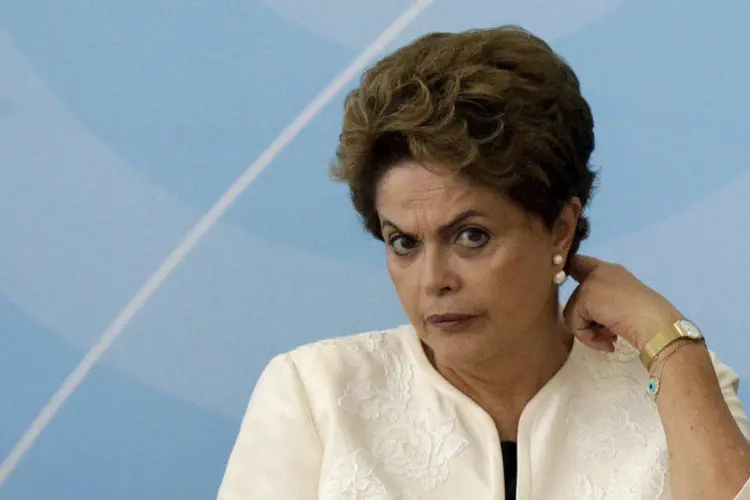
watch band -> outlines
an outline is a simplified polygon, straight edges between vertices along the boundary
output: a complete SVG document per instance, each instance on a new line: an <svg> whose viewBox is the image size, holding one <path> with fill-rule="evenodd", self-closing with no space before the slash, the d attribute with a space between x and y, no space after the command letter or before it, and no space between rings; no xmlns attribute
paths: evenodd
<svg viewBox="0 0 750 500"><path fill-rule="evenodd" d="M679 339L687 339L695 341L701 340L701 337L696 337L685 332L681 327L682 320L677 320L666 329L658 333L650 340L646 344L640 352L640 359L644 366L649 369L658 355L668 346L673 342Z"/></svg>

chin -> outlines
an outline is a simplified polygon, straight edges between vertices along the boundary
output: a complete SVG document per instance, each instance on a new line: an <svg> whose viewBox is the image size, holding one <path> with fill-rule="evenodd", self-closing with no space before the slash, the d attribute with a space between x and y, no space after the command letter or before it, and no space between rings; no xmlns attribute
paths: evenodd
<svg viewBox="0 0 750 500"><path fill-rule="evenodd" d="M432 352L433 356L442 364L451 365L472 365L491 357L500 343L496 333L492 333L481 327L465 328L460 330L454 329L440 329L429 325L421 334L422 340Z"/></svg>

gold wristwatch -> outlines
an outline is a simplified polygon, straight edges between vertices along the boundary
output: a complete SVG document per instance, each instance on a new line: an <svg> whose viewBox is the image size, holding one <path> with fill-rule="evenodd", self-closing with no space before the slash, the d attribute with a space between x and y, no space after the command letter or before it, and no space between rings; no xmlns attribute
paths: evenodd
<svg viewBox="0 0 750 500"><path fill-rule="evenodd" d="M700 341L704 339L703 335L697 326L687 319L680 319L675 322L668 328L658 333L650 340L646 344L641 351L640 355L640 359L643 364L648 370L656 357L669 345L673 342L680 339L686 339L694 341Z"/></svg>

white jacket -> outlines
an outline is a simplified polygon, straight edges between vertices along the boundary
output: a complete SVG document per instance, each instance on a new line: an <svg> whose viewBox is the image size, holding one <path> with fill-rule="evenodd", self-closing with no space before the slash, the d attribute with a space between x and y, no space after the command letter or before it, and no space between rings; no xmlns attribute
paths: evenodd
<svg viewBox="0 0 750 500"><path fill-rule="evenodd" d="M323 341L278 356L268 365L257 384L219 490L218 500L505 500L503 465L498 435L492 419L479 406L441 377L429 362L411 325L399 328ZM613 354L600 353L576 341L566 363L523 410L518 429L517 500L562 500L601 499L671 500L666 440L655 403L646 395L647 375L634 348L621 341ZM725 399L744 434L748 436L748 421L737 397L738 377L712 355ZM750 486L746 485L736 499L750 499Z"/></svg>

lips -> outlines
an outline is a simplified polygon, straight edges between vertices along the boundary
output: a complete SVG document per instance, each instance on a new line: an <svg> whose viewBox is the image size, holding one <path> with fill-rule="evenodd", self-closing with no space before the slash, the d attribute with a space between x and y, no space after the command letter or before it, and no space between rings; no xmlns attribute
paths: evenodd
<svg viewBox="0 0 750 500"><path fill-rule="evenodd" d="M427 322L432 325L443 328L463 325L474 319L476 315L453 313L448 313L444 314L434 314L427 317Z"/></svg>

